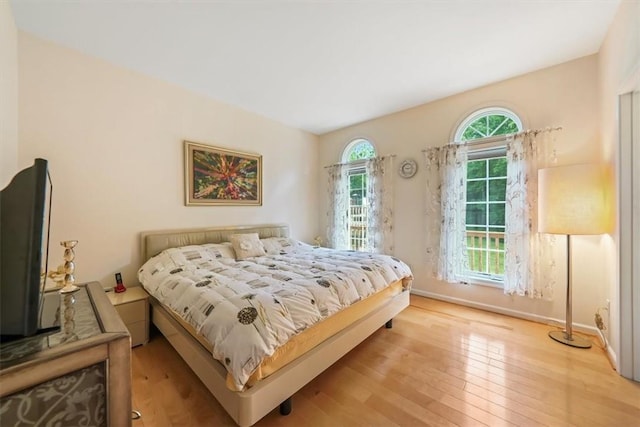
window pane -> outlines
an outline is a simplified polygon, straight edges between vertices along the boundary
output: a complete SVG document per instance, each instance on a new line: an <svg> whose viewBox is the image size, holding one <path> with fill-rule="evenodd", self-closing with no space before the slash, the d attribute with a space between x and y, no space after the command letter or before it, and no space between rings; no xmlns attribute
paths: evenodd
<svg viewBox="0 0 640 427"><path fill-rule="evenodd" d="M466 211L466 224L477 225L481 225L486 223L486 205L482 204L467 204Z"/></svg>
<svg viewBox="0 0 640 427"><path fill-rule="evenodd" d="M507 162L506 157L498 157L500 158L489 159L489 177L505 177L507 174Z"/></svg>
<svg viewBox="0 0 640 427"><path fill-rule="evenodd" d="M486 181L471 181L467 183L467 202L481 202L486 201Z"/></svg>
<svg viewBox="0 0 640 427"><path fill-rule="evenodd" d="M505 132L504 130L510 120L506 117L501 115L491 115L487 116L488 124L489 133L491 136L504 134L509 132Z"/></svg>
<svg viewBox="0 0 640 427"><path fill-rule="evenodd" d="M495 204L489 204L489 225L505 225L505 203L497 203Z"/></svg>
<svg viewBox="0 0 640 427"><path fill-rule="evenodd" d="M489 135L489 129L488 129L486 117L482 117L472 122L469 126L469 128L474 129L475 129L478 135L481 135L481 137L485 137Z"/></svg>
<svg viewBox="0 0 640 427"><path fill-rule="evenodd" d="M489 127L491 135L502 135L511 133L515 133L519 131L517 124L511 119L501 115L488 115L489 121Z"/></svg>
<svg viewBox="0 0 640 427"><path fill-rule="evenodd" d="M471 141L477 139L515 133L521 130L521 122L513 112L498 107L479 110L466 118L463 122L463 125L457 130L455 138L458 141Z"/></svg>
<svg viewBox="0 0 640 427"><path fill-rule="evenodd" d="M363 140L357 144L351 149L349 153L348 160L351 161L366 159L375 157L376 153L374 147L367 141Z"/></svg>
<svg viewBox="0 0 640 427"><path fill-rule="evenodd" d="M362 174L355 174L349 176L350 184L350 190L352 191L358 189L358 190L363 188L363 179L364 175Z"/></svg>
<svg viewBox="0 0 640 427"><path fill-rule="evenodd" d="M464 131L462 140L465 141L492 136L502 135L519 132L518 126L512 119L500 114L488 114L477 119L467 126Z"/></svg>
<svg viewBox="0 0 640 427"><path fill-rule="evenodd" d="M467 162L467 179L471 179L484 178L486 177L486 160L482 159L483 160L475 160Z"/></svg>
<svg viewBox="0 0 640 427"><path fill-rule="evenodd" d="M366 225L367 223L368 209L365 203L367 175L362 172L362 168L354 168L349 175L349 187L350 205L348 213L349 217L349 221L348 225L349 229L350 243L350 249L358 251L361 250L367 250L366 244L367 240L367 230Z"/></svg>
<svg viewBox="0 0 640 427"><path fill-rule="evenodd" d="M489 190L489 201L505 201L506 183L506 179L492 179L494 180L489 180L488 184Z"/></svg>
<svg viewBox="0 0 640 427"><path fill-rule="evenodd" d="M361 206L363 202L362 193L363 192L357 191L353 191L350 195L350 204L353 206Z"/></svg>
<svg viewBox="0 0 640 427"><path fill-rule="evenodd" d="M485 135L471 126L468 126L464 132L462 137L462 141L467 141L475 139L477 139L485 137Z"/></svg>

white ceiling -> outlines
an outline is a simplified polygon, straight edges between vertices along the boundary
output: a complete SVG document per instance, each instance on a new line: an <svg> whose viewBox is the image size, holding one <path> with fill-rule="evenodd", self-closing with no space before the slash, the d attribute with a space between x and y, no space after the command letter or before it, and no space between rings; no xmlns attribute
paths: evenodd
<svg viewBox="0 0 640 427"><path fill-rule="evenodd" d="M235 1L191 0L11 0L16 23L20 29L123 66L169 81L194 91L310 132L320 134L508 78L597 52L621 0L376 0L239 0Z"/></svg>

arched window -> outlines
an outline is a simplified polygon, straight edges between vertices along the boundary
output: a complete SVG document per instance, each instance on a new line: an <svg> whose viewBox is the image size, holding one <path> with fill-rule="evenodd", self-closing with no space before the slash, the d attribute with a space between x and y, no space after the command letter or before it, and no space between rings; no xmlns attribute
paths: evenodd
<svg viewBox="0 0 640 427"><path fill-rule="evenodd" d="M516 114L504 108L492 107L479 110L462 120L456 131L454 140L459 143L471 143L468 151L466 191L466 237L468 264L468 278L479 283L499 285L503 284L505 251L507 159L506 154L506 135L516 133L522 130L522 122Z"/></svg>
<svg viewBox="0 0 640 427"><path fill-rule="evenodd" d="M473 140L514 133L516 133L522 130L522 123L519 117L514 113L507 109L499 107L490 107L476 111L463 120L459 126L454 137L454 141L459 142L467 142Z"/></svg>
<svg viewBox="0 0 640 427"><path fill-rule="evenodd" d="M348 185L349 201L348 218L349 248L353 250L369 250L366 243L367 241L368 207L367 200L367 187L368 177L362 160L364 160L376 157L376 152L375 148L371 142L365 139L360 138L352 141L348 144L343 152L343 163L352 163L347 172L349 176Z"/></svg>
<svg viewBox="0 0 640 427"><path fill-rule="evenodd" d="M343 152L342 161L343 163L347 163L376 157L376 152L375 148L371 142L365 139L360 138L352 141L348 144Z"/></svg>

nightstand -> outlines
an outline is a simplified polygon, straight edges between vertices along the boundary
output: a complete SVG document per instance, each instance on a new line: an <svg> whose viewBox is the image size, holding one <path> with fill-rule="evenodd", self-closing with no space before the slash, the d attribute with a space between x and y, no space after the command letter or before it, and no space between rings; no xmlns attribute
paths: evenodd
<svg viewBox="0 0 640 427"><path fill-rule="evenodd" d="M148 343L149 337L149 311L148 298L149 296L141 286L128 287L125 292L119 293L111 292L107 293L109 299L125 324L131 335L131 346L135 346Z"/></svg>

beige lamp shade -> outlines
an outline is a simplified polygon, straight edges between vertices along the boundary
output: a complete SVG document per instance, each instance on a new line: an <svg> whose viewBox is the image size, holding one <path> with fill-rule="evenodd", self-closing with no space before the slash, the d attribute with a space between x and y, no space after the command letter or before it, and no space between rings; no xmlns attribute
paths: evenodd
<svg viewBox="0 0 640 427"><path fill-rule="evenodd" d="M542 233L573 235L591 235L608 233L611 229L611 221L609 195L610 182L608 170L604 165L594 164L575 165L540 169L538 173L538 231Z"/></svg>

